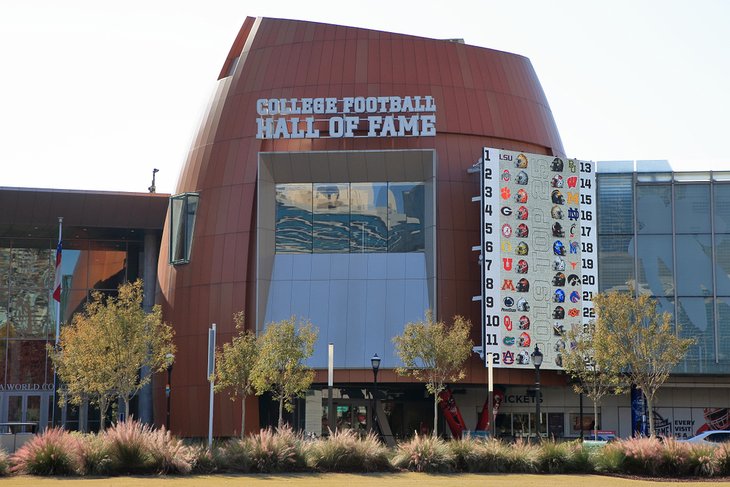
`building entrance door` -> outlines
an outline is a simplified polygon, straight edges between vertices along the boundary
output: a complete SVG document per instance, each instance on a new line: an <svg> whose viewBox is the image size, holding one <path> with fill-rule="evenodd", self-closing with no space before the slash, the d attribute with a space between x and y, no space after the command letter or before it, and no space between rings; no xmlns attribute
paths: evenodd
<svg viewBox="0 0 730 487"><path fill-rule="evenodd" d="M367 399L348 399L338 398L333 401L335 412L335 423L338 430L350 430L355 432L362 436L366 435L372 428L372 402ZM323 428L322 435L327 435L326 424L326 418L328 418L327 405L327 400L323 400Z"/></svg>
<svg viewBox="0 0 730 487"><path fill-rule="evenodd" d="M3 425L2 430L5 432L29 432L42 431L48 425L48 414L51 397L51 393L39 393L35 391L24 393L6 393L0 394L0 423Z"/></svg>

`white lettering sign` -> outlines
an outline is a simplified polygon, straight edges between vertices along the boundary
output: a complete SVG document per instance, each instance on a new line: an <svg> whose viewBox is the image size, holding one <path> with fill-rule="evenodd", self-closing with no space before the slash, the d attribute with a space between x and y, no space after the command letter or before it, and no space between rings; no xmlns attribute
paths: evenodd
<svg viewBox="0 0 730 487"><path fill-rule="evenodd" d="M283 98L261 99L256 101L257 120L257 139L282 139L345 138L370 137L408 137L423 136L432 137L436 135L436 106L433 96L381 96L383 97L305 98Z"/></svg>

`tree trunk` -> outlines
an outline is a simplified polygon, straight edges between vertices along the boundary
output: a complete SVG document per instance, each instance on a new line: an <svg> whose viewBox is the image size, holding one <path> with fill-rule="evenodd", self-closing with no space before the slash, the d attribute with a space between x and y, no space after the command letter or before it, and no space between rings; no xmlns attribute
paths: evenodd
<svg viewBox="0 0 730 487"><path fill-rule="evenodd" d="M108 407L108 402L106 398L102 396L99 400L100 420L100 432L104 431L105 425L106 414Z"/></svg>
<svg viewBox="0 0 730 487"><path fill-rule="evenodd" d="M593 402L593 415L594 435L594 440L597 440L597 434L598 426L597 417L598 419L597 413L598 407L597 402L595 399Z"/></svg>
<svg viewBox="0 0 730 487"><path fill-rule="evenodd" d="M283 426L283 409L284 399L282 396L279 400L279 411L278 428L282 428Z"/></svg>
<svg viewBox="0 0 730 487"><path fill-rule="evenodd" d="M128 396L125 396L124 401L124 417L125 421L129 421L129 410L130 410L129 406L130 400Z"/></svg>
<svg viewBox="0 0 730 487"><path fill-rule="evenodd" d="M433 435L434 437L438 437L437 423L438 415L438 393L434 393L434 412L433 431Z"/></svg>
<svg viewBox="0 0 730 487"><path fill-rule="evenodd" d="M655 437L655 425L653 411L653 398L645 394L647 402L647 411L649 418L649 433L650 437Z"/></svg>
<svg viewBox="0 0 730 487"><path fill-rule="evenodd" d="M246 395L242 396L242 413L241 418L242 422L241 427L241 439L245 439L245 427L246 405Z"/></svg>

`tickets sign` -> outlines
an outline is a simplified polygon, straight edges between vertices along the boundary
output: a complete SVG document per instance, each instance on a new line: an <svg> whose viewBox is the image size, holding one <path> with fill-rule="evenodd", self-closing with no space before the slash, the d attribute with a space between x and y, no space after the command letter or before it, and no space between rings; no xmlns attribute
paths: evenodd
<svg viewBox="0 0 730 487"><path fill-rule="evenodd" d="M532 354L537 345L543 354L542 368L562 369L562 352L568 347L567 334L571 329L581 328L595 317L592 299L597 289L597 249L595 207L595 170L592 162L488 148L484 148L482 160L482 284L483 347L485 359L500 367L533 368Z"/></svg>

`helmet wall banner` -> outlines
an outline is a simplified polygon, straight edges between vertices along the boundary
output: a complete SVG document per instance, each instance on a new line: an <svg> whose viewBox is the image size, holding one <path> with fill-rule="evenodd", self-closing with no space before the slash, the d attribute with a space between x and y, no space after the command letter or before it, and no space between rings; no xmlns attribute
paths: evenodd
<svg viewBox="0 0 730 487"><path fill-rule="evenodd" d="M562 351L567 347L567 332L587 326L595 316L592 298L598 287L597 236L595 201L595 164L591 162L489 148L484 148L482 158L482 243L482 321L484 357L500 367L533 368L528 349L538 345L544 354L543 369L562 369Z"/></svg>

